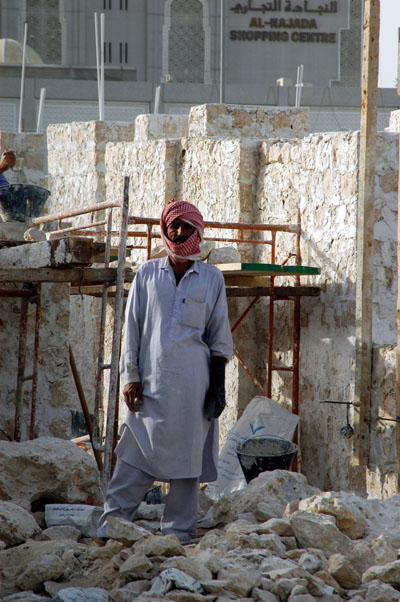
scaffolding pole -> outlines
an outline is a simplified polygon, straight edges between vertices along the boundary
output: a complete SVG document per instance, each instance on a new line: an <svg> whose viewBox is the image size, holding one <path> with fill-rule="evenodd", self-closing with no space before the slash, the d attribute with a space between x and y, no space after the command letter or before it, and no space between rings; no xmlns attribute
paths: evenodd
<svg viewBox="0 0 400 602"><path fill-rule="evenodd" d="M369 462L370 440L370 419L372 368L372 330L374 223L376 151L377 105L378 62L379 48L380 10L379 0L364 0L364 32L363 39L360 142L359 169L359 193L357 227L357 271L356 294L356 330L355 353L355 399L353 453L352 465L355 469L353 485L357 491L365 490L366 468ZM362 470L356 469L363 466Z"/></svg>

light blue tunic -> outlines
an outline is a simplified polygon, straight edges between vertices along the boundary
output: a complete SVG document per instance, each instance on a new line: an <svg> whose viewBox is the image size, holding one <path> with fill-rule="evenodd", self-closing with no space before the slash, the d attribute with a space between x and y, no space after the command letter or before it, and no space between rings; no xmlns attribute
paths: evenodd
<svg viewBox="0 0 400 602"><path fill-rule="evenodd" d="M168 257L149 261L139 268L129 293L125 317L125 330L120 363L121 391L127 383L141 381L143 389L143 403L137 413L128 412L121 429L121 439L115 451L123 460L160 480L200 477L200 481L211 481L217 479L218 435L218 420L209 421L204 417L203 406L209 382L209 360L211 355L224 356L228 361L232 354L232 340L228 316L224 280L221 272L214 266L196 260L177 285Z"/></svg>

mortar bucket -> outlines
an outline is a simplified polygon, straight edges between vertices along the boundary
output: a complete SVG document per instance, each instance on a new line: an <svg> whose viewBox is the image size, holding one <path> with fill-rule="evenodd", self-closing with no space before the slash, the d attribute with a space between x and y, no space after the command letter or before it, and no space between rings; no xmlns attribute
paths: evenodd
<svg viewBox="0 0 400 602"><path fill-rule="evenodd" d="M24 184L12 184L0 186L0 216L3 221L25 221L27 213L27 201L29 200L31 203L30 215L27 217L38 217L50 193L48 190L36 185Z"/></svg>
<svg viewBox="0 0 400 602"><path fill-rule="evenodd" d="M292 460L298 450L298 446L292 442L277 436L269 435L248 438L237 446L236 452L247 483L258 476L262 472L267 471L271 471L276 469L289 470Z"/></svg>

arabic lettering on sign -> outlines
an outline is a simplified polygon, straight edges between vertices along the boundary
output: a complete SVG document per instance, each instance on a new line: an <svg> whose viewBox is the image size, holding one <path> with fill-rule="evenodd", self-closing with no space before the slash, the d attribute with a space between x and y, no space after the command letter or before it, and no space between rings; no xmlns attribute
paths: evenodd
<svg viewBox="0 0 400 602"><path fill-rule="evenodd" d="M252 17L249 24L249 28L265 28L266 25L268 25L272 28L278 28L282 29L286 28L291 29L291 28L308 29L318 29L317 21L314 19L295 19L291 18L287 19L283 18L271 18L267 21L259 17Z"/></svg>
<svg viewBox="0 0 400 602"><path fill-rule="evenodd" d="M315 3L304 0L299 3L288 0L275 0L272 2L263 3L259 6L253 6L253 0L247 0L247 3L238 3L229 9L238 14L245 14L249 12L256 12L260 11L264 14L267 12L279 12L312 13L320 15L337 13L338 9L337 4L338 4L337 0L333 0L328 3L320 4L316 7L309 6Z"/></svg>

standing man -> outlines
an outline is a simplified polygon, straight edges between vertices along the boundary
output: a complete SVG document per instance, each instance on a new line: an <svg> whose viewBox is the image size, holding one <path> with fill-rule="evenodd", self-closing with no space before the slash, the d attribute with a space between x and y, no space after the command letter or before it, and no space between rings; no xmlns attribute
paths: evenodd
<svg viewBox="0 0 400 602"><path fill-rule="evenodd" d="M2 174L10 168L14 167L16 162L16 156L14 151L10 150L5 150L2 154L0 160L0 186L7 185L9 184L8 179Z"/></svg>
<svg viewBox="0 0 400 602"><path fill-rule="evenodd" d="M202 215L193 204L173 199L164 207L159 226L168 257L148 261L138 269L128 297L125 318L125 330L120 364L121 384L128 412L121 429L121 437L116 449L117 463L107 492L104 511L99 524L99 537L106 536L106 522L109 515L132 520L146 492L155 480L170 482L170 488L161 525L162 534L175 534L183 543L194 537L196 526L199 482L214 481L217 477L218 435L218 417L225 406L224 380L226 362L232 356L232 341L228 317L224 280L218 268L199 261L204 225Z"/></svg>

